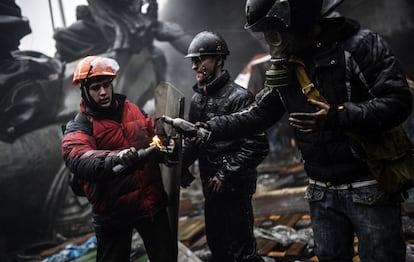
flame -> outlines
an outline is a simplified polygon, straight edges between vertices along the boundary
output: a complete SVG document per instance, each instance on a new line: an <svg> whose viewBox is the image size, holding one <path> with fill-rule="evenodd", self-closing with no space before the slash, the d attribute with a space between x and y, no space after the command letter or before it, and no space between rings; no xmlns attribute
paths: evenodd
<svg viewBox="0 0 414 262"><path fill-rule="evenodd" d="M159 148L162 148L162 144L160 139L156 134L152 139L152 143L151 141L150 146L155 146Z"/></svg>

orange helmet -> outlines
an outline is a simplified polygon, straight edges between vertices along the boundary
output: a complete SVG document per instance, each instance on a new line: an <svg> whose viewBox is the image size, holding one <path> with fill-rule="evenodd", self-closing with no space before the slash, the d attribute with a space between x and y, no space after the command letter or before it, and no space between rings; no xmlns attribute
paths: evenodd
<svg viewBox="0 0 414 262"><path fill-rule="evenodd" d="M115 78L119 69L118 63L113 59L104 57L94 56L87 56L80 61L76 66L74 72L72 84L77 86L81 80L87 79L96 76L111 76Z"/></svg>

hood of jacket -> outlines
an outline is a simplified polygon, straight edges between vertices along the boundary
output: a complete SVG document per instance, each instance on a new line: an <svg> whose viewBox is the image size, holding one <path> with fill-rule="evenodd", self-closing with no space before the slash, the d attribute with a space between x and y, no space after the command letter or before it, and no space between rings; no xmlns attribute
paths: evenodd
<svg viewBox="0 0 414 262"><path fill-rule="evenodd" d="M113 96L113 100L110 107L106 108L101 108L97 109L93 107L89 106L85 99L82 98L80 104L80 110L88 115L92 116L97 119L109 119L113 120L117 122L121 122L123 113L124 103L126 99L126 96L121 94L114 94Z"/></svg>

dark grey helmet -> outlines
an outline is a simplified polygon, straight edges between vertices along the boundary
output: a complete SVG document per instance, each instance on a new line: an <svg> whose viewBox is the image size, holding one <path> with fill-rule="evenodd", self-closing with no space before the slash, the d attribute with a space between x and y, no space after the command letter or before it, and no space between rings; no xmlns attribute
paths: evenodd
<svg viewBox="0 0 414 262"><path fill-rule="evenodd" d="M195 36L189 45L187 55L185 56L186 58L199 57L205 55L220 55L224 57L230 54L228 47L225 41L219 34L208 31L202 31Z"/></svg>
<svg viewBox="0 0 414 262"><path fill-rule="evenodd" d="M279 20L285 24L285 26L290 26L290 3L286 0L247 0L245 8L246 19L247 21L244 27L246 29L250 29L253 31L261 31L266 21L270 19L274 18Z"/></svg>
<svg viewBox="0 0 414 262"><path fill-rule="evenodd" d="M329 16L335 8L341 4L344 0L323 0L323 2L321 10L321 16L324 17Z"/></svg>
<svg viewBox="0 0 414 262"><path fill-rule="evenodd" d="M245 8L247 22L244 27L246 29L250 29L253 31L262 31L264 26L271 20L281 22L286 28L290 28L296 31L306 31L319 19L325 16L345 0L247 0Z"/></svg>

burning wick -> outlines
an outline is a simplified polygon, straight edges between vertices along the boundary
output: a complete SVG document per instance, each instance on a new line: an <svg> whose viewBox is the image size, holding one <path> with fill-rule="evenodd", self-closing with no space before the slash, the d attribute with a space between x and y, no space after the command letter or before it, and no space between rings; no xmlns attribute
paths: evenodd
<svg viewBox="0 0 414 262"><path fill-rule="evenodd" d="M160 138L156 135L152 138L152 142L150 144L151 148L153 146L160 148L162 148L162 146Z"/></svg>

